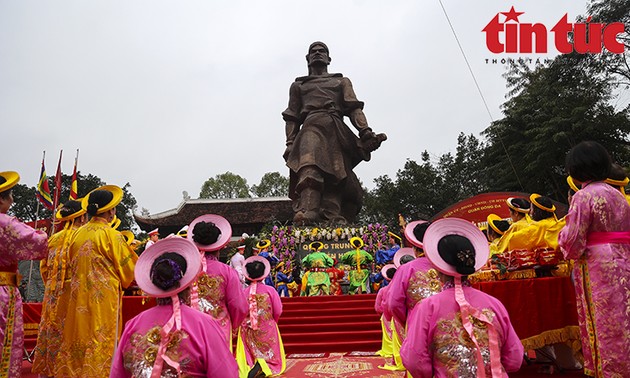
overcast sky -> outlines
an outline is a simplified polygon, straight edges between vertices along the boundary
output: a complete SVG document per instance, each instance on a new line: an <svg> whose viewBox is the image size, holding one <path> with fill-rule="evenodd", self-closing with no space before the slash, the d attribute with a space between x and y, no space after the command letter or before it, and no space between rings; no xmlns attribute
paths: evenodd
<svg viewBox="0 0 630 378"><path fill-rule="evenodd" d="M44 149L48 175L54 175L60 150L64 151L62 171L71 175L75 153L79 149L79 171L96 175L111 185L129 183L140 208L146 208L153 214L178 207L184 190L196 199L204 181L227 170L245 177L249 185L257 184L264 173L276 171L289 175L281 157L285 144L284 123L280 114L287 107L289 86L295 77L307 75L305 56L310 43L319 39L329 45L332 61L328 72L340 72L351 79L358 98L365 102L364 113L375 132L385 132L389 138L372 156L372 161L360 164L356 171L364 185L372 189L374 178L386 174L393 178L407 159L418 160L425 149L434 157L454 151L459 132L479 136L492 119L501 118L500 106L505 100L504 65L487 63L485 59L530 56L517 54L493 54L488 51L482 29L499 12L507 12L512 5L521 13L520 22L543 23L549 29L567 12L570 21L586 11L586 0L526 0L507 2L500 0L442 0L492 114L487 113L438 0L331 0L310 2L293 0L167 1L146 0L102 1L0 1L0 120L2 148L0 170L18 170L25 185L36 186ZM550 53L556 51L550 41Z"/></svg>

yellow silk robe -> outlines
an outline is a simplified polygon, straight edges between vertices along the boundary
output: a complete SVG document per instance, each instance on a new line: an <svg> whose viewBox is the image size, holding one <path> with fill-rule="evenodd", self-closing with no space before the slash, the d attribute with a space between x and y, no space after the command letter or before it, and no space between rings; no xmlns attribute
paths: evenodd
<svg viewBox="0 0 630 378"><path fill-rule="evenodd" d="M40 270L45 286L37 343L35 350L32 372L53 377L56 358L61 340L63 319L58 316L58 308L62 308L64 313L67 305L60 301L64 280L66 276L65 270L67 266L67 253L72 236L79 227L69 227L61 230L50 237L48 243L48 258L41 261Z"/></svg>
<svg viewBox="0 0 630 378"><path fill-rule="evenodd" d="M508 250L524 249L531 250L539 248L549 248L558 249L558 235L565 224L565 219L557 220L552 217L533 222L530 226L513 233L508 243Z"/></svg>
<svg viewBox="0 0 630 378"><path fill-rule="evenodd" d="M108 377L115 348L123 327L121 306L122 300L122 290L130 285L134 278L134 270L137 256L127 244L121 233L111 228L105 218L95 217L77 230L72 239L68 253L68 265L60 303L66 309L59 308L59 314L64 320L60 349L56 359L55 376L72 377Z"/></svg>
<svg viewBox="0 0 630 378"><path fill-rule="evenodd" d="M529 226L534 222L529 216L526 216L511 224L504 234L499 240L496 245L494 253L493 253L491 248L491 255L494 254L500 254L508 251L509 242L513 234Z"/></svg>

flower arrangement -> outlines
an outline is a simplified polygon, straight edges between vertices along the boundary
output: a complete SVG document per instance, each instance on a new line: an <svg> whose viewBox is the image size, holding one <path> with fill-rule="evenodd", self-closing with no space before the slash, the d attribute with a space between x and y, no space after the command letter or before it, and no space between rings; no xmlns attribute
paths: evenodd
<svg viewBox="0 0 630 378"><path fill-rule="evenodd" d="M387 245L388 237L387 233L388 231L387 226L378 223L357 227L313 227L273 226L269 232L258 235L259 239L269 239L271 242L271 248L280 261L284 262L285 269L293 269L295 259L297 250L301 244L326 240L335 241L350 240L350 238L357 236L362 238L364 245L363 249L369 253L373 254L378 250Z"/></svg>

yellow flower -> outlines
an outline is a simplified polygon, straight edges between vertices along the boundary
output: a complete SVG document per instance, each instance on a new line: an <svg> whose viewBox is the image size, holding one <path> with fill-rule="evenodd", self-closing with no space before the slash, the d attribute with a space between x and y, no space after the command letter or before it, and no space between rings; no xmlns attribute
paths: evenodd
<svg viewBox="0 0 630 378"><path fill-rule="evenodd" d="M158 344L159 343L161 339L161 335L160 334L161 328L159 327L155 327L151 329L147 335L147 339L150 343L154 344Z"/></svg>
<svg viewBox="0 0 630 378"><path fill-rule="evenodd" d="M148 347L144 354L144 360L151 364L153 364L154 363L157 356L158 348L154 346Z"/></svg>
<svg viewBox="0 0 630 378"><path fill-rule="evenodd" d="M318 228L316 227L312 230L311 234L313 237L317 235L318 231Z"/></svg>

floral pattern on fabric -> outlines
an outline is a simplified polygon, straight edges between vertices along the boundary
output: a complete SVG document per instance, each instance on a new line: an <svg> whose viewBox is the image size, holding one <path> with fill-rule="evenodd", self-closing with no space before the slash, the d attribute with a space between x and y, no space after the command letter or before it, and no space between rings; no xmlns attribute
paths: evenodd
<svg viewBox="0 0 630 378"><path fill-rule="evenodd" d="M22 368L22 363L24 339L22 304L22 299L18 289L15 285L9 283L10 279L6 278L0 286L0 375L9 377L20 376ZM35 230L14 218L0 212L0 270L1 274L11 275L17 271L17 265L20 260L38 260L44 258L47 253L47 236L44 232Z"/></svg>
<svg viewBox="0 0 630 378"><path fill-rule="evenodd" d="M575 260L573 275L577 299L578 319L581 330L585 373L596 377L625 377L630 370L630 362L627 352L630 348L630 244L612 243L587 246L588 235L592 232L614 232L630 230L630 208L624 196L616 189L602 182L594 182L585 186L573 196L566 219L566 225L559 235L559 244L566 258Z"/></svg>
<svg viewBox="0 0 630 378"><path fill-rule="evenodd" d="M108 377L116 343L122 330L122 313L120 307L122 299L122 289L128 287L134 278L134 269L137 256L126 243L121 233L111 228L104 218L94 217L85 225L78 229L72 239L68 252L68 267L60 301L64 303L65 309L59 308L58 316L63 318L62 327L62 340L55 363L55 376L74 377Z"/></svg>
<svg viewBox="0 0 630 378"><path fill-rule="evenodd" d="M279 374L283 372L286 366L286 359L280 334L278 329L277 322L282 312L282 304L279 296L274 287L262 284L249 286L245 291L246 296L252 296L255 301L257 322L257 329L253 329L251 319L249 314L241 325L236 350L236 358L241 374L246 374L257 361L262 363L263 369L269 369L274 374Z"/></svg>
<svg viewBox="0 0 630 378"><path fill-rule="evenodd" d="M152 328L145 334L134 333L130 339L130 344L124 347L123 354L124 367L134 378L150 378L157 355L161 340L161 327L157 326ZM180 365L181 375L178 375L176 370L165 362L164 363L161 377L165 378L186 377L191 376L186 373L187 367L191 362L190 358L181 356L180 346L182 341L190 337L183 329L171 332L167 335L168 341L165 354L173 361L179 361Z"/></svg>
<svg viewBox="0 0 630 378"><path fill-rule="evenodd" d="M431 345L431 349L436 362L449 376L465 378L475 378L477 375L477 348L465 330L462 323L461 317L461 313L457 312L454 318L450 319L443 319L438 321ZM473 333L481 349L481 354L486 367L486 376L491 376L490 364L489 337L486 324L470 316L473 327ZM485 308L482 312L491 322L495 316L493 311Z"/></svg>
<svg viewBox="0 0 630 378"><path fill-rule="evenodd" d="M65 278L65 271L67 267L67 250L71 238L77 228L70 228L59 231L49 238L47 259L42 262L42 276L45 282L45 290L42 305L42 310L37 339L37 346L34 351L34 356L32 372L50 376L54 376L55 360L60 348L62 333L62 320L58 315L58 309L67 306L59 300L62 295L63 285Z"/></svg>
<svg viewBox="0 0 630 378"><path fill-rule="evenodd" d="M228 322L227 317L227 312L224 305L225 301L225 294L224 281L221 276L208 275L207 273L201 273L198 279L197 284L199 296L199 308L205 313L209 314L214 318L220 322L221 326L225 326Z"/></svg>
<svg viewBox="0 0 630 378"><path fill-rule="evenodd" d="M426 271L417 270L409 280L407 291L407 308L410 310L423 299L442 291L442 284L438 277L438 272L432 268Z"/></svg>

